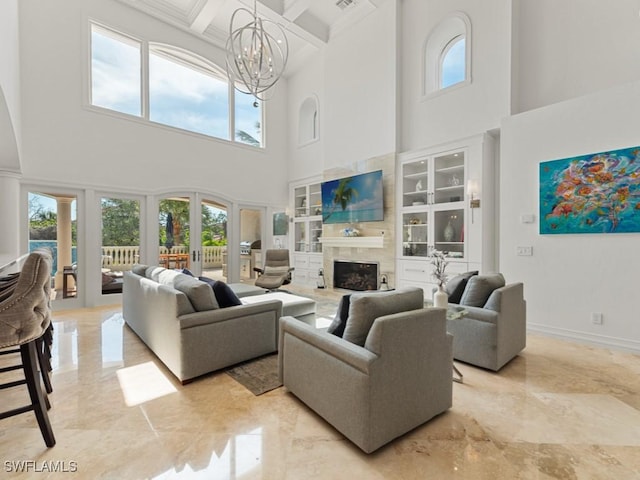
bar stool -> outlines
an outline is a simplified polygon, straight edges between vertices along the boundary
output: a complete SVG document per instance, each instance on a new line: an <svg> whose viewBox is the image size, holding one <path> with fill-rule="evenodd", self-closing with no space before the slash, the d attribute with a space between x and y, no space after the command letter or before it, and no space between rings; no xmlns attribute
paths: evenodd
<svg viewBox="0 0 640 480"><path fill-rule="evenodd" d="M45 443L49 447L53 447L56 443L47 412L50 405L46 394L41 385L41 374L47 390L51 390L49 375L50 361L50 347L52 339L50 304L51 287L50 282L52 259L50 253L45 250L36 250L27 257L15 285L11 287L11 295L4 289L0 306L0 353L3 357L19 353L21 362L0 368L0 374L22 369L25 378L21 380L13 380L0 384L0 391L26 384L29 394L30 404L0 413L0 420L30 411L34 412ZM37 371L40 364L41 372Z"/></svg>

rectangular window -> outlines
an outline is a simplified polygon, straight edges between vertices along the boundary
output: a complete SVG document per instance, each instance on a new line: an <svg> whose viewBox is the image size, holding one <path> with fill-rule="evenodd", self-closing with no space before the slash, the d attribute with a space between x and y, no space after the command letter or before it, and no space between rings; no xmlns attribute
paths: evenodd
<svg viewBox="0 0 640 480"><path fill-rule="evenodd" d="M203 72L172 60L154 52L150 52L149 59L149 98L150 120L156 122L194 132L229 140L229 91L227 83Z"/></svg>
<svg viewBox="0 0 640 480"><path fill-rule="evenodd" d="M141 99L141 46L140 42L100 27L96 25L91 25L91 103L94 105L127 114L138 116L142 116Z"/></svg>
<svg viewBox="0 0 640 480"><path fill-rule="evenodd" d="M251 95L240 92L234 89L235 95L235 141L241 143L257 147L263 146L262 135L262 102L258 101Z"/></svg>

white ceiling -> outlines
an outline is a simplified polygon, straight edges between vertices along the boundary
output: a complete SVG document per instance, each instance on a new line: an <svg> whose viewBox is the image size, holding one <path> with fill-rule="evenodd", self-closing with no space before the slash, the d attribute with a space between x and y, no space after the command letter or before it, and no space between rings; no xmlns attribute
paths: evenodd
<svg viewBox="0 0 640 480"><path fill-rule="evenodd" d="M258 15L277 23L285 29L290 48L288 72L294 71L307 56L321 48L340 32L364 18L386 0L259 0L257 4ZM253 0L117 0L123 3L172 25L204 38L223 49L229 33L229 25L232 14L237 9L243 7L253 10ZM337 6L340 1L351 4L343 9Z"/></svg>

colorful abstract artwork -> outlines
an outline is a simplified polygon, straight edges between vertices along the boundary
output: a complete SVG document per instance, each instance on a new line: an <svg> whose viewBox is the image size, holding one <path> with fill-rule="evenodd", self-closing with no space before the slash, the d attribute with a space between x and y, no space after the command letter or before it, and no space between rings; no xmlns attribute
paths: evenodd
<svg viewBox="0 0 640 480"><path fill-rule="evenodd" d="M540 163L540 234L605 233L617 233L640 232L640 147L623 149Z"/></svg>

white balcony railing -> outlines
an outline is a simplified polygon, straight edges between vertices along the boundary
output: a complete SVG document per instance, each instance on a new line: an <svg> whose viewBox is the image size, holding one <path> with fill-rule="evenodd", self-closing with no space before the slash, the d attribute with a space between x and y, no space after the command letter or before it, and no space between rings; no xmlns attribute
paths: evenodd
<svg viewBox="0 0 640 480"><path fill-rule="evenodd" d="M130 270L133 265L139 262L139 246L102 246L102 268L107 268L113 271L121 271ZM203 268L218 268L222 267L223 255L227 251L227 246L207 246L202 248L202 264ZM185 254L189 253L189 246L175 246L171 248L171 253L181 253ZM160 255L170 253L167 247L161 246L159 250Z"/></svg>

